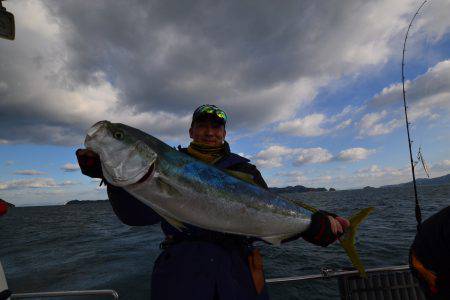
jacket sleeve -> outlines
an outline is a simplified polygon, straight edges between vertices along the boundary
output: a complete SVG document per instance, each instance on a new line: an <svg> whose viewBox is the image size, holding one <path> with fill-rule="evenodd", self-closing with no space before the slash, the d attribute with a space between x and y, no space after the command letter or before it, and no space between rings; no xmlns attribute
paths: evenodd
<svg viewBox="0 0 450 300"><path fill-rule="evenodd" d="M137 226L152 225L157 223L161 221L161 217L152 209L135 198L130 194L124 190L124 189L107 184L107 191L109 200L112 206L113 210L119 219L125 224L132 226Z"/></svg>

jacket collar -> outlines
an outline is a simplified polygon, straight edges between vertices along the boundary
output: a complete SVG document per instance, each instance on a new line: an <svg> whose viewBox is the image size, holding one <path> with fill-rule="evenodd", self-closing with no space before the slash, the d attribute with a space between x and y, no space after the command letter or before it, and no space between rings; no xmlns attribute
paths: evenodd
<svg viewBox="0 0 450 300"><path fill-rule="evenodd" d="M223 157L213 165L215 166L222 169L226 169L232 166L243 163L248 163L250 160L237 154L228 151L228 154ZM183 148L180 146L178 146L178 150L181 152L188 154L187 148ZM228 148L229 150L229 146L227 144Z"/></svg>

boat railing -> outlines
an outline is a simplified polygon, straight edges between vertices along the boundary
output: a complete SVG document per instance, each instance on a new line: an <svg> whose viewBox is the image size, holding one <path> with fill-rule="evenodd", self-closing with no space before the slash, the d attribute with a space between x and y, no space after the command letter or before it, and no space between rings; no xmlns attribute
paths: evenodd
<svg viewBox="0 0 450 300"><path fill-rule="evenodd" d="M406 299L423 300L425 298L417 282L411 273L408 265L401 265L397 266L391 266L366 269L367 277L365 278L360 277L357 270L335 270L326 268L322 268L320 274L273 278L267 279L266 282L271 285L275 284L303 282L304 281L322 279L322 280L337 279L339 284L339 293L341 299L366 299L364 300L395 299ZM83 291L36 292L32 293L19 293L11 295L11 299L36 298L75 296L109 296L115 299L119 299L118 293L113 290L85 290Z"/></svg>
<svg viewBox="0 0 450 300"><path fill-rule="evenodd" d="M349 300L382 300L386 299L393 300L426 300L425 296L414 276L412 274L408 265L401 265L366 269L366 277L362 278L357 270L336 270L324 268L321 269L321 274L298 276L266 279L267 284L278 284L287 283L291 284L311 280L328 280L337 279L340 299Z"/></svg>
<svg viewBox="0 0 450 300"><path fill-rule="evenodd" d="M10 296L10 299L38 298L45 297L43 298L58 297L63 297L86 296L109 296L115 299L119 299L118 293L113 290L81 290L77 291L64 291L44 292L22 293L15 293Z"/></svg>
<svg viewBox="0 0 450 300"><path fill-rule="evenodd" d="M317 279L326 279L336 277L340 277L346 275L355 275L359 273L357 270L336 270L325 268L321 268L321 274L316 274L299 276L272 278L266 280L266 283L272 284L281 283L294 282L298 282ZM380 272L385 271L389 272L390 271L404 271L409 270L409 265L401 265L399 266L394 266L375 268L367 269L366 272L367 274Z"/></svg>

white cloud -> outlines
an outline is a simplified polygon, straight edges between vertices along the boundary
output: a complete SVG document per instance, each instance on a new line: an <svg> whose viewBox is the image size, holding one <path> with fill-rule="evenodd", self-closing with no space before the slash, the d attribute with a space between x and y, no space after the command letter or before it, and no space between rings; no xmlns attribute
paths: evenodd
<svg viewBox="0 0 450 300"><path fill-rule="evenodd" d="M66 180L67 181L64 181L60 184L61 186L65 186L76 185L80 183L78 181Z"/></svg>
<svg viewBox="0 0 450 300"><path fill-rule="evenodd" d="M357 148L352 148L341 151L337 156L337 160L350 161L357 161L366 159L369 155L374 153L376 151L374 150L368 149L360 147L355 147Z"/></svg>
<svg viewBox="0 0 450 300"><path fill-rule="evenodd" d="M296 149L295 151L295 155L294 164L299 165L301 165L307 163L322 163L329 162L332 158L333 157L331 153L327 150L320 147L315 147L317 148Z"/></svg>
<svg viewBox="0 0 450 300"><path fill-rule="evenodd" d="M358 108L351 106L346 106L341 112L328 117L324 114L316 113L308 115L302 118L298 118L282 122L275 127L275 131L281 133L297 136L308 137L320 136L344 129L352 124L352 119L341 120L350 114L356 113L362 108Z"/></svg>
<svg viewBox="0 0 450 300"><path fill-rule="evenodd" d="M450 161L448 158L447 160L443 160L439 162L432 164L430 171L432 175L433 177L434 175L434 173L441 174L443 175L444 174L450 173Z"/></svg>
<svg viewBox="0 0 450 300"><path fill-rule="evenodd" d="M51 193L55 193L55 191L59 191L60 194L64 190L53 189L56 188L75 185L80 183L77 181L68 180L58 183L52 178L34 178L32 179L16 180L6 181L0 182L0 190L21 190L29 188L44 189L49 188L53 188Z"/></svg>
<svg viewBox="0 0 450 300"><path fill-rule="evenodd" d="M282 133L285 133L297 136L307 136L305 137L317 136L325 134L327 131L322 127L325 119L325 115L321 114L313 114L307 116L303 118L296 119L289 121L282 122L277 126L275 130Z"/></svg>
<svg viewBox="0 0 450 300"><path fill-rule="evenodd" d="M282 166L283 158L293 153L293 149L282 146L277 145L273 145L264 150L261 151L255 155L256 161L255 161L257 165L263 168L274 168Z"/></svg>
<svg viewBox="0 0 450 300"><path fill-rule="evenodd" d="M294 151L292 148L290 148L278 145L274 145L270 146L266 149L259 152L256 156L257 158L266 159L273 158L271 157L278 156L282 156L290 154Z"/></svg>
<svg viewBox="0 0 450 300"><path fill-rule="evenodd" d="M7 91L8 87L7 83L3 81L0 81L0 93L5 92Z"/></svg>
<svg viewBox="0 0 450 300"><path fill-rule="evenodd" d="M250 159L252 158L252 156L248 154L246 154L242 152L241 152L237 154L245 158Z"/></svg>
<svg viewBox="0 0 450 300"><path fill-rule="evenodd" d="M388 111L384 110L380 112L367 113L363 116L359 123L359 136L374 136L387 134L391 132L402 124L400 120L396 119L392 119L388 121L384 120L388 115Z"/></svg>
<svg viewBox="0 0 450 300"><path fill-rule="evenodd" d="M337 156L333 156L328 150L320 147L308 148L291 148L278 145L273 145L261 151L255 155L255 162L259 167L266 168L275 168L283 166L285 163L289 162L295 165L301 165L309 163L313 164L330 162L334 160L347 161L357 161L366 159L371 154L375 152L374 150L358 147L347 149L340 152Z"/></svg>
<svg viewBox="0 0 450 300"><path fill-rule="evenodd" d="M342 111L328 118L329 121L334 123L350 115L353 115L359 112L364 108L362 107L358 107L351 105L346 105L348 106L344 107Z"/></svg>
<svg viewBox="0 0 450 300"><path fill-rule="evenodd" d="M375 177L398 176L402 176L408 174L408 168L402 168L384 167L382 168L377 165L371 165L370 167L357 170L355 173L356 178L357 177L363 178L370 177L368 178Z"/></svg>
<svg viewBox="0 0 450 300"><path fill-rule="evenodd" d="M65 172L71 172L78 171L79 169L79 165L77 164L69 163L64 164L66 165L61 166L61 169Z"/></svg>
<svg viewBox="0 0 450 300"><path fill-rule="evenodd" d="M352 124L352 120L350 119L346 119L348 120L343 121L336 126L336 130L340 130L345 128L351 125Z"/></svg>
<svg viewBox="0 0 450 300"><path fill-rule="evenodd" d="M450 60L443 60L427 70L425 73L415 78L415 79L406 81L405 87L408 104L412 106L420 102L433 106L438 109L441 108L450 109L450 102L448 97L450 92ZM401 83L395 83L384 89L372 99L369 105L373 107L382 108L387 106L396 105L400 108L403 108L402 87Z"/></svg>
<svg viewBox="0 0 450 300"><path fill-rule="evenodd" d="M444 60L431 67L423 74L412 80L405 81L406 96L409 108L408 111L409 120L413 122L421 119L425 119L430 122L449 118L450 114L450 60ZM360 123L360 135L372 136L390 133L396 128L404 124L403 108L402 87L402 83L396 83L384 88L380 93L374 96L368 104L367 108L374 111L363 116ZM384 119L392 119L387 121Z"/></svg>
<svg viewBox="0 0 450 300"><path fill-rule="evenodd" d="M60 186L56 183L54 179L50 178L36 178L32 179L20 180L15 180L3 182L0 182L0 190L14 189L33 188L51 188Z"/></svg>
<svg viewBox="0 0 450 300"><path fill-rule="evenodd" d="M105 185L101 185L100 187L100 185L96 187L95 190L98 191L102 191L106 190L107 186Z"/></svg>
<svg viewBox="0 0 450 300"><path fill-rule="evenodd" d="M14 174L21 175L40 175L45 174L45 172L34 170L17 170L19 171L15 171Z"/></svg>

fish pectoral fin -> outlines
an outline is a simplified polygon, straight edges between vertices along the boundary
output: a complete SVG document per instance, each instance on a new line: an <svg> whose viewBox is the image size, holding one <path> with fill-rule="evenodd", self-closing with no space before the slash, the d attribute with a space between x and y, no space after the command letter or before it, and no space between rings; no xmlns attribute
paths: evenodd
<svg viewBox="0 0 450 300"><path fill-rule="evenodd" d="M353 266L358 270L361 277L366 277L365 269L360 259L355 247L355 238L357 229L360 224L374 209L372 206L367 208L363 209L354 215L349 218L350 226L346 230L344 234L339 238L340 244L346 252Z"/></svg>
<svg viewBox="0 0 450 300"><path fill-rule="evenodd" d="M182 194L178 189L162 178L160 177L156 177L154 180L160 192L161 192L169 196L182 196Z"/></svg>
<svg viewBox="0 0 450 300"><path fill-rule="evenodd" d="M161 215L168 223L177 229L181 232L182 232L184 228L186 228L184 224L177 220L170 217L165 216Z"/></svg>
<svg viewBox="0 0 450 300"><path fill-rule="evenodd" d="M181 221L177 220L172 217L167 216L167 215L165 212L158 208L154 207L152 207L152 209L168 222L171 225L177 229L181 232L182 232L185 227L186 229L186 227Z"/></svg>
<svg viewBox="0 0 450 300"><path fill-rule="evenodd" d="M261 239L273 245L280 245L282 241L287 239L297 234L285 234L283 235L271 236L265 237L261 237Z"/></svg>

